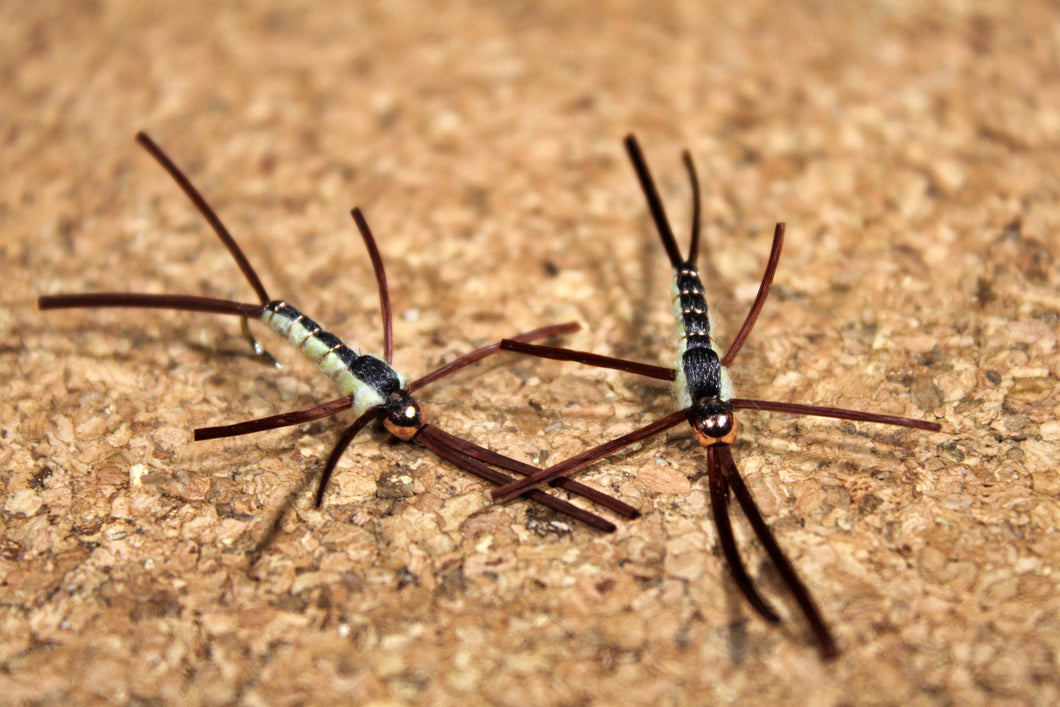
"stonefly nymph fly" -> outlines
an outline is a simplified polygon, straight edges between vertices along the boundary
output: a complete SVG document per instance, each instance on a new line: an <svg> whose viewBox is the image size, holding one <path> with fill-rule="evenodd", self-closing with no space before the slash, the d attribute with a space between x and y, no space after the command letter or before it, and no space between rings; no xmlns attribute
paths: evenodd
<svg viewBox="0 0 1060 707"><path fill-rule="evenodd" d="M241 316L241 327L257 355L276 363L249 332L248 319L258 319L287 340L334 382L342 397L312 407L236 424L194 430L195 440L220 438L308 422L352 408L358 417L340 436L328 457L314 500L321 505L329 479L346 448L360 431L380 417L386 430L401 440L418 442L453 465L499 486L514 481L513 477L486 464L526 475L539 470L535 467L513 460L450 434L424 421L420 406L411 393L499 350L499 343L481 347L410 383L391 366L393 343L391 306L382 259L364 216L357 207L351 213L371 258L379 294L383 320L384 358L357 353L288 302L271 298L252 266L225 226L186 176L146 134L140 132L135 139L161 164L200 212L233 257L260 300L255 304L188 295L112 292L46 295L39 298L39 309L119 307L165 309ZM561 498L541 491L532 491L530 499L605 532L614 531L614 524ZM565 480L561 487L627 518L636 518L640 513L630 506L573 480ZM580 328L575 322L540 328L517 336L514 340L526 342L567 334Z"/></svg>
<svg viewBox="0 0 1060 707"><path fill-rule="evenodd" d="M702 282L696 265L699 238L700 202L698 179L688 151L682 155L693 190L693 214L691 243L687 257L682 257L652 177L635 138L631 134L624 143L648 203L652 217L674 271L673 304L680 336L676 368L662 367L578 351L503 339L500 348L540 357L604 367L673 382L682 408L652 423L492 492L495 501L504 501L562 478L627 446L688 421L699 444L706 448L708 481L712 512L722 550L737 586L756 612L772 624L780 621L779 615L760 595L748 575L736 545L729 518L729 498L734 495L756 535L809 624L824 659L832 659L840 652L833 636L805 586L781 550L736 467L729 447L737 438L736 409L749 409L878 423L931 431L942 429L937 423L876 413L783 402L735 398L728 370L756 321L770 289L782 247L785 223L776 224L770 256L754 303L726 353L720 356L712 337Z"/></svg>

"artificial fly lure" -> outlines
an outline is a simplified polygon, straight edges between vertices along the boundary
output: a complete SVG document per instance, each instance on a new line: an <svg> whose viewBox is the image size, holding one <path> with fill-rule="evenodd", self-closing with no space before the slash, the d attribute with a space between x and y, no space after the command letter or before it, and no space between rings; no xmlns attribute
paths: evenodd
<svg viewBox="0 0 1060 707"><path fill-rule="evenodd" d="M625 138L626 148L647 201L654 222L675 273L673 303L680 334L676 370L589 353L502 339L501 349L557 360L577 362L674 382L682 409L639 429L493 491L494 501L506 501L548 483L566 479L568 475L633 443L653 436L687 420L699 444L706 448L708 482L713 516L723 553L738 588L758 614L771 623L780 623L780 616L760 595L749 577L736 546L729 518L729 497L734 495L755 533L808 622L824 659L831 659L838 655L838 646L809 593L777 543L737 469L729 447L737 439L736 409L748 409L878 423L931 431L942 429L937 423L875 413L792 403L734 398L728 370L755 323L767 297L780 256L786 224L776 224L770 256L753 305L725 354L720 356L712 338L703 287L697 266L700 214L699 184L689 152L682 153L693 191L692 241L687 258L682 258L654 182L634 136Z"/></svg>
<svg viewBox="0 0 1060 707"><path fill-rule="evenodd" d="M119 307L166 309L241 316L242 331L258 356L279 365L251 335L247 321L255 317L290 342L336 384L343 396L309 408L230 425L195 429L194 439L202 440L233 436L308 422L352 408L358 418L342 433L329 455L314 500L320 507L331 475L346 448L363 428L382 417L385 430L401 440L418 442L453 465L499 486L512 482L514 478L486 464L525 475L535 473L538 468L513 460L450 434L424 421L420 406L411 393L499 350L498 342L475 350L412 382L391 367L393 340L391 307L382 259L363 214L357 207L351 213L369 253L379 292L384 334L384 358L358 354L286 301L271 298L240 247L189 179L147 135L141 132L135 139L161 164L200 212L233 257L261 302L254 304L189 295L152 294L115 292L46 295L39 298L39 309ZM528 494L532 500L604 532L614 532L615 524L551 494L536 490ZM638 518L639 511L599 491L572 480L563 480L560 487L627 518ZM577 331L577 322L539 328L514 338L523 343Z"/></svg>

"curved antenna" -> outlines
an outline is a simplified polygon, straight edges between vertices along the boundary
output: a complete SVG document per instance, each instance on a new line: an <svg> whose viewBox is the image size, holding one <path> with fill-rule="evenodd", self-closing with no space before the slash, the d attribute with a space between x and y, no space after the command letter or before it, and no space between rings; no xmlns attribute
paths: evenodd
<svg viewBox="0 0 1060 707"><path fill-rule="evenodd" d="M755 299L744 321L721 361L722 366L728 366L734 359L742 347L756 322L770 290L781 252L786 226L785 222L778 222L775 228L770 256Z"/></svg>
<svg viewBox="0 0 1060 707"><path fill-rule="evenodd" d="M817 640L822 658L829 661L838 656L839 650L834 638L821 616L812 598L791 564L777 543L769 527L761 515L735 464L728 446L717 445L715 453L727 482L758 538L801 610Z"/></svg>
<svg viewBox="0 0 1060 707"><path fill-rule="evenodd" d="M71 308L103 308L108 307L164 309L236 315L246 318L260 316L263 306L259 305L191 295L177 295L109 292L96 293L45 295L38 298L38 306L40 310Z"/></svg>
<svg viewBox="0 0 1060 707"><path fill-rule="evenodd" d="M495 502L504 502L509 500L554 479L568 475L627 446L673 427L687 420L687 408L672 413L650 424L586 451L541 471L492 491L491 494Z"/></svg>
<svg viewBox="0 0 1060 707"><path fill-rule="evenodd" d="M257 274L243 252L215 212L184 174L152 139L142 131L136 134L136 141L150 153L170 175L208 223L234 258L245 277L257 294L262 305L267 304L271 299Z"/></svg>
<svg viewBox="0 0 1060 707"><path fill-rule="evenodd" d="M539 468L512 459L468 441L454 436L434 426L428 426L429 431L449 448L470 458L527 476L537 472ZM583 497L629 519L637 519L641 514L638 510L593 488L569 478L562 477L553 481L552 485Z"/></svg>
<svg viewBox="0 0 1060 707"><path fill-rule="evenodd" d="M339 460L356 435L369 424L384 414L386 410L377 407L369 410L356 419L343 433L333 448L326 463L315 497L315 507L321 507L325 491L335 468Z"/></svg>
<svg viewBox="0 0 1060 707"><path fill-rule="evenodd" d="M939 423L916 419L870 412L785 402L734 398L727 401L736 409L747 409L790 414L812 416L884 424L935 432L941 431L942 427Z"/></svg>
<svg viewBox="0 0 1060 707"><path fill-rule="evenodd" d="M722 550L733 578L739 590L757 612L770 623L780 623L780 618L768 603L761 597L747 573L746 568L737 548L731 524L728 501L729 489L724 473L716 456L717 445L707 449L708 476L712 514Z"/></svg>
<svg viewBox="0 0 1060 707"><path fill-rule="evenodd" d="M485 346L463 355L416 380L411 382L406 386L406 390L411 393L429 384L453 373L504 348L504 340ZM580 325L576 322L569 322L560 324L547 326L517 335L511 339L518 342L525 342L572 333L580 329Z"/></svg>
<svg viewBox="0 0 1060 707"><path fill-rule="evenodd" d="M551 360L572 361L595 367L611 369L661 380L673 381L676 377L676 371L671 367L663 367L559 347L529 344L513 339L501 339L500 349Z"/></svg>
<svg viewBox="0 0 1060 707"><path fill-rule="evenodd" d="M237 436L300 424L336 414L353 406L354 400L353 395L343 397L304 409L232 424L194 429L193 440L198 441Z"/></svg>
<svg viewBox="0 0 1060 707"><path fill-rule="evenodd" d="M678 268L682 263L682 259L660 197L645 160L635 137L631 134L624 139L624 144L635 171L644 194L661 240L673 267Z"/></svg>
<svg viewBox="0 0 1060 707"><path fill-rule="evenodd" d="M701 208L700 187L693 161L688 150L684 150L681 155L689 176L693 197L693 209L690 244L687 261L694 264L698 257L698 248L700 232Z"/></svg>
<svg viewBox="0 0 1060 707"><path fill-rule="evenodd" d="M384 336L384 359L389 365L392 361L393 345L392 313L385 272L382 259L374 238L360 207L355 207L351 213L368 251L373 267L379 292Z"/></svg>
<svg viewBox="0 0 1060 707"><path fill-rule="evenodd" d="M504 473L491 468L470 457L464 455L446 445L443 438L436 437L434 433L437 428L425 423L420 429L415 439L428 449L455 466L498 486L502 486L514 480ZM603 532L614 532L617 528L613 523L564 500L540 490L536 489L526 494L528 498L554 510L569 516Z"/></svg>

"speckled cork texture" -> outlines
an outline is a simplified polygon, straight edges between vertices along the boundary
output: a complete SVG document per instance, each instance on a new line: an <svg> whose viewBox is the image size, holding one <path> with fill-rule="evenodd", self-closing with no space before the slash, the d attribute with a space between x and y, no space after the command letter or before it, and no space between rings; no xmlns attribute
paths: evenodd
<svg viewBox="0 0 1060 707"><path fill-rule="evenodd" d="M731 2L540 4L398 2L345 7L124 2L53 4L16 1L0 5L3 165L0 175L0 482L0 701L10 704L537 704L1050 705L1059 702L1058 538L1060 153L1059 9L1046 3L817 3ZM166 175L132 140L146 129L188 173L231 228L268 286L362 350L382 351L375 281L348 211L360 204L375 232L388 269L395 312L395 364L413 378L476 346L546 324L576 319L585 326L566 345L667 366L674 354L669 271L620 140L637 133L683 243L691 207L680 150L697 159L705 198L702 266L720 342L731 339L755 294L775 221L787 222L787 240L771 297L732 374L741 396L867 409L940 421L942 434L747 412L733 454L768 521L836 633L843 655L825 665L738 513L737 533L757 586L790 617L779 630L754 615L728 578L710 515L703 454L683 427L612 457L578 476L644 512L606 536L520 501L491 506L486 485L419 448L370 432L345 454L323 509L312 508L312 485L348 415L248 437L192 443L191 430L310 406L335 396L326 380L261 327L260 337L287 365L277 372L252 359L231 317L121 310L37 312L39 294L122 289L254 300L233 261ZM427 414L444 429L538 466L560 460L674 410L667 386L612 372L502 355L422 391Z"/></svg>

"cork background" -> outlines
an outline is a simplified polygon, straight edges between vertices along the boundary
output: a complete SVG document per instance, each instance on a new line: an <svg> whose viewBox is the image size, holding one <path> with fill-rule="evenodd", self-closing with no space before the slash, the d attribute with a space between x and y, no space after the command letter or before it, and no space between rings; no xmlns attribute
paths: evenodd
<svg viewBox="0 0 1060 707"><path fill-rule="evenodd" d="M0 702L8 704L714 704L1057 704L1060 643L1057 331L1060 318L1060 9L1053 2L889 2L840 8L829 2L513 3L416 1L350 4L139 2L40 3L16 0L0 4L1 147L0 192ZM360 204L380 241L395 309L395 365L414 378L476 346L548 323L576 320L585 328L564 342L577 348L667 365L674 351L668 268L620 140L637 133L683 244L691 203L679 151L693 152L705 192L702 266L720 342L732 337L756 291L775 221L787 221L789 234L771 298L732 373L740 396L858 408L940 421L942 434L747 412L734 455L763 512L836 633L843 655L824 665L738 512L737 532L755 582L790 617L780 629L765 625L738 595L720 557L706 494L705 458L683 426L603 461L578 477L637 506L645 515L606 536L520 501L491 506L487 486L416 446L365 433L344 456L323 510L311 507L311 486L348 415L248 437L192 444L191 429L306 407L335 396L325 378L260 327L261 338L287 365L277 372L252 359L231 317L125 310L36 311L40 293L121 290L195 294L254 301L234 262L167 176L131 139L145 129L184 167L237 237L274 296L289 299L358 348L382 351L375 283L348 209ZM539 466L563 459L675 409L666 386L613 372L502 355L422 391L428 415L444 429Z"/></svg>

